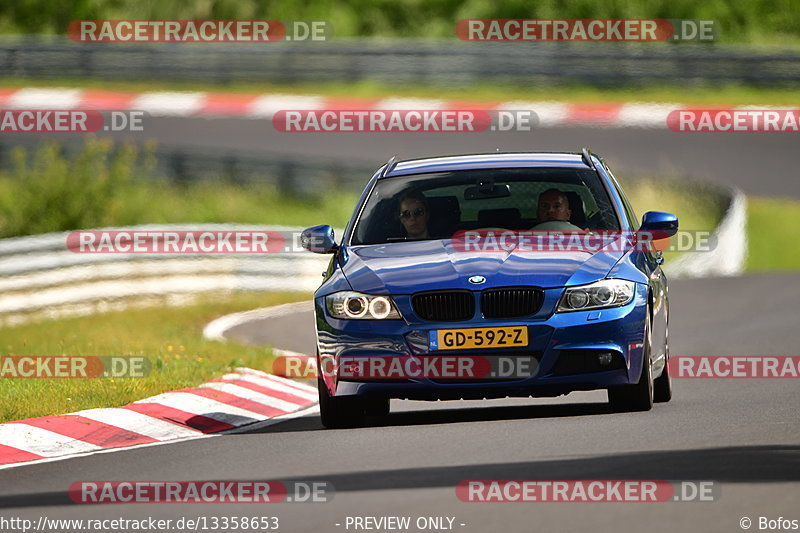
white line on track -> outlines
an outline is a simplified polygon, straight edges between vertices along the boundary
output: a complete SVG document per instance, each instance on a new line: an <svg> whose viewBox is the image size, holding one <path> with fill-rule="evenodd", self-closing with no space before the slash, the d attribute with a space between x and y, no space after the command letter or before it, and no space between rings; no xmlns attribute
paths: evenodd
<svg viewBox="0 0 800 533"><path fill-rule="evenodd" d="M203 336L208 339L213 340L225 340L224 334L229 330L237 326L260 319L279 317L310 310L312 309L312 302L308 301L303 301L262 308L226 315L214 320L206 325L203 331Z"/></svg>

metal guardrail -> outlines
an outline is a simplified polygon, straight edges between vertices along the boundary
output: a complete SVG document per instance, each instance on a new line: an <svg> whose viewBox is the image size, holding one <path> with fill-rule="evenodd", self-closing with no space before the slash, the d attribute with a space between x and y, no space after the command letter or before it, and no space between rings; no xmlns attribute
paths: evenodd
<svg viewBox="0 0 800 533"><path fill-rule="evenodd" d="M67 248L66 239L69 232L0 239L0 326L17 324L44 317L72 316L125 308L136 303L157 301L182 303L184 298L202 293L243 290L270 291L312 291L321 283L321 272L326 268L330 257L306 252L288 252L252 255L105 254L88 254L74 253ZM171 230L190 231L297 231L302 228L224 224L203 224L199 225L146 225L125 229L141 231ZM111 231L120 228L104 228Z"/></svg>
<svg viewBox="0 0 800 533"><path fill-rule="evenodd" d="M792 87L800 83L800 52L794 50L760 51L740 46L688 43L482 43L453 40L422 40L342 39L312 43L286 42L255 44L243 43L164 44L118 43L76 43L61 37L32 37L0 40L0 75L4 77L101 79L106 80L151 80L202 81L206 83L255 82L281 83L378 81L393 84L463 85L479 82L536 86L575 84L589 84L602 87L660 85L720 85L734 83L768 87Z"/></svg>

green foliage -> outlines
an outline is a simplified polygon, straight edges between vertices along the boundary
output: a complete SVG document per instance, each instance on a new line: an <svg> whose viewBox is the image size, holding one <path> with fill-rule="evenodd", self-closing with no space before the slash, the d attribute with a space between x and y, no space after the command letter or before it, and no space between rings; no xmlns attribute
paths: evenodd
<svg viewBox="0 0 800 533"><path fill-rule="evenodd" d="M685 18L714 19L720 23L722 31L721 40L728 42L783 44L800 41L800 19L797 15L796 0L709 0L703 3L692 0L544 0L533 2L526 0L269 0L208 0L190 3L173 0L16 0L0 4L0 33L64 33L70 21L85 19L242 19L329 20L337 36L422 37L454 38L455 23L462 18Z"/></svg>
<svg viewBox="0 0 800 533"><path fill-rule="evenodd" d="M0 237L103 226L113 223L130 224L140 217L147 201L136 181L137 174L148 170L147 148L139 149L131 145L114 146L109 140L89 140L81 152L71 158L64 155L59 145L55 143L44 144L32 152L19 146L11 151L12 168L10 172L0 174Z"/></svg>
<svg viewBox="0 0 800 533"><path fill-rule="evenodd" d="M76 155L66 155L56 143L46 144L32 151L22 148L11 150L11 171L0 171L0 238L69 230L156 223L229 223L291 225L304 226L326 223L342 228L350 217L357 198L357 191L335 191L324 198L308 196L300 197L283 195L273 183L231 184L220 180L176 184L159 179L155 173L155 157L152 146L115 145L105 140L89 140Z"/></svg>

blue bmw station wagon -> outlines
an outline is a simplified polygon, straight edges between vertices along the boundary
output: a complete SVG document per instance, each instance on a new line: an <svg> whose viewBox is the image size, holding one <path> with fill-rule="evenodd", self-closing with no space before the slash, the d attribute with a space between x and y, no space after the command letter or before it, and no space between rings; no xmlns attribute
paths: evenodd
<svg viewBox="0 0 800 533"><path fill-rule="evenodd" d="M580 153L499 153L450 156L401 161L392 158L370 179L338 244L330 225L315 226L304 231L300 243L311 252L333 254L315 298L318 380L322 424L327 427L344 427L374 416L388 415L390 399L441 400L565 395L576 390L607 389L611 408L621 411L650 411L654 402L668 402L672 396L668 367L668 294L661 253L651 246L636 246L638 236L654 231L664 238L675 234L679 225L675 214L648 211L639 223L628 199L602 158L585 149Z"/></svg>

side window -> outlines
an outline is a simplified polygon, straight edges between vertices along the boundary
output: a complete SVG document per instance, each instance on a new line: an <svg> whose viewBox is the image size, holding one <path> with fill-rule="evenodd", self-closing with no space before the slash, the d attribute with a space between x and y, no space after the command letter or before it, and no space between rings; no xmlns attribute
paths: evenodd
<svg viewBox="0 0 800 533"><path fill-rule="evenodd" d="M626 213L626 215L631 222L631 226L635 231L638 230L641 225L638 218L635 213L631 204L624 192L619 185L616 179L610 171L607 166L603 165L611 178L617 192L622 200ZM651 261L655 261L659 254L651 250L647 250L643 252Z"/></svg>
<svg viewBox="0 0 800 533"><path fill-rule="evenodd" d="M640 224L635 212L630 202L624 192L619 185L618 182L608 167L604 163L604 168L610 177L617 193L622 200L626 215L632 228L635 230L639 229Z"/></svg>

